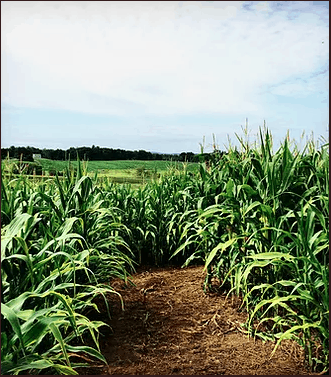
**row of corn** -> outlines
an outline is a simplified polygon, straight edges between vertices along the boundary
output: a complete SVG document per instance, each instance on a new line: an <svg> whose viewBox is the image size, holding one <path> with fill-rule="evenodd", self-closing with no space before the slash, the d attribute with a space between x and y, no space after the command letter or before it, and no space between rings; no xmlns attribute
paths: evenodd
<svg viewBox="0 0 331 377"><path fill-rule="evenodd" d="M216 278L221 288L242 298L242 309L249 313L245 326L248 334L276 341L276 347L284 339L295 339L306 350L307 364L311 370L324 371L328 370L329 266L329 151L326 143L319 149L311 139L301 151L286 138L277 151L273 152L272 139L268 129L260 130L255 146L251 146L248 141L238 137L241 144L240 151L230 146L226 154L213 153L210 164L201 163L197 172L170 170L159 179L137 189L127 185L116 185L108 180L87 177L79 163L76 175L68 170L65 179L34 181L20 177L2 178L1 232L2 282L1 312L2 316L1 352L3 374L39 373L74 374L76 369L85 365L88 358L106 362L99 349L99 337L106 323L88 320L87 313L97 309L95 297L102 295L107 306L107 296L117 294L108 283L115 276L126 281L136 265L143 264L155 265L205 263L206 272L205 289L211 289L212 278ZM94 347L83 345L87 336L93 340Z"/></svg>

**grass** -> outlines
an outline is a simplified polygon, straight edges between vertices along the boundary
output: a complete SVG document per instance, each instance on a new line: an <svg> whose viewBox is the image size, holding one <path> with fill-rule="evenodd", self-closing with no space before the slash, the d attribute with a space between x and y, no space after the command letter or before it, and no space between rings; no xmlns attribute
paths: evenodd
<svg viewBox="0 0 331 377"><path fill-rule="evenodd" d="M169 168L175 167L181 170L182 163L174 161L151 161L129 160L118 160L114 161L88 161L87 166L87 173L94 173L96 172L101 173L106 173L110 175L110 171L113 176L115 172L122 171L130 173L135 170L139 168L144 168L148 170L166 171ZM38 159L37 161L41 164L42 168L47 171L52 170L61 171L65 170L68 165L68 161L58 161L46 159ZM197 165L196 163L189 163L189 170L193 170ZM77 161L71 161L70 164L77 170Z"/></svg>
<svg viewBox="0 0 331 377"><path fill-rule="evenodd" d="M169 170L183 170L184 168L192 172L197 171L198 167L198 163L184 163L173 161L155 161L121 160L115 161L93 161L83 162L86 174L92 177L97 173L98 177L101 179L108 178L115 183L127 183L131 184L136 188L153 178L157 178ZM36 163L40 165L45 176L50 174L54 176L56 172L64 172L70 164L71 169L77 169L78 165L77 161L60 161L45 159L38 159ZM2 170L7 171L12 167L20 165L20 161L16 159L11 159L6 161L2 160ZM28 164L30 163L28 162L21 161L21 165Z"/></svg>

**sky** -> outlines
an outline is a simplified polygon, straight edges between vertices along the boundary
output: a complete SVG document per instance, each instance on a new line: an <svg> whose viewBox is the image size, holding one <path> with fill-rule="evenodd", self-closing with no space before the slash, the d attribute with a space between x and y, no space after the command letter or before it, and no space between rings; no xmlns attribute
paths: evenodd
<svg viewBox="0 0 331 377"><path fill-rule="evenodd" d="M202 144L207 152L212 150L213 134L219 149L225 150L229 143L237 144L235 133L243 137L242 127L248 122L249 139L254 140L260 126L266 123L273 136L275 148L285 137L288 129L291 137L298 141L305 131L305 139L313 133L316 140L329 135L329 1L273 1L267 2L245 1L194 1L132 1L1 1L1 147L32 146L39 148L63 149L92 145L117 149L153 151L163 153L200 152Z"/></svg>

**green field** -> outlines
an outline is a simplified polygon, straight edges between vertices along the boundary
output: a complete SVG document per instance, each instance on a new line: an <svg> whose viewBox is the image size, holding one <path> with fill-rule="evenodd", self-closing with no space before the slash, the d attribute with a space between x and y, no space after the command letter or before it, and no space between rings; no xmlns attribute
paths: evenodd
<svg viewBox="0 0 331 377"><path fill-rule="evenodd" d="M111 171L135 171L144 166L150 170L157 167L162 173L158 179L152 179L134 189L129 185L117 185L106 179L99 181L92 176L84 175L84 164L77 164L76 174L34 181L22 174L14 176L2 172L1 189L1 312L2 316L1 353L2 374L74 374L89 359L106 362L100 351L98 337L107 318L95 320L99 303L108 306L107 296L119 295L109 284L112 278L120 278L126 283L136 266L153 266L204 264L206 273L204 290L213 290L215 283L229 296L239 296L242 301L241 310L247 313L247 321L241 325L248 335L275 342L275 348L284 340L293 339L304 349L308 370L323 373L328 371L329 363L329 143L318 149L314 140L309 140L302 151L286 137L278 150L274 151L270 131L263 129L253 147L245 138L239 138L241 150L230 148L227 154L214 154L209 167L204 164L188 165L188 169L161 170L161 165L138 161L90 162L86 168L106 175Z"/></svg>
<svg viewBox="0 0 331 377"><path fill-rule="evenodd" d="M82 162L83 170L90 176L94 176L96 172L99 178L108 178L117 183L125 183L140 184L153 178L157 178L161 175L174 170L180 171L185 168L188 171L193 172L198 170L198 163L185 163L173 161L151 161L129 160L118 160L116 161L94 161ZM78 163L77 161L60 161L45 159L39 159L34 162L41 166L44 175L55 174L55 172L64 172L69 166L73 169L77 169ZM19 161L16 159L10 159L9 161L5 160L2 161L2 169L5 170L5 165L19 165ZM29 164L29 162L21 162L24 163Z"/></svg>
<svg viewBox="0 0 331 377"><path fill-rule="evenodd" d="M142 167L148 170L166 171L171 168L183 169L183 163L172 161L149 161L127 160L118 160L116 161L89 161L86 163L87 171L90 172L96 172L105 173L110 171L127 170L134 170ZM68 162L64 161L56 161L45 159L41 159L37 161L42 165L43 169L48 170L54 169L59 171L64 169L68 166ZM198 165L195 163L188 163L188 170L192 170ZM70 163L73 167L77 168L77 161L71 161Z"/></svg>

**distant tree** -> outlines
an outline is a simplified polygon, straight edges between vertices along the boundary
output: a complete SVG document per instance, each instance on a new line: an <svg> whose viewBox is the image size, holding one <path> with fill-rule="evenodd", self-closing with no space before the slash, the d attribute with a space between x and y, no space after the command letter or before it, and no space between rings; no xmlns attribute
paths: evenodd
<svg viewBox="0 0 331 377"><path fill-rule="evenodd" d="M9 152L9 148L1 148L1 159L5 159L7 156Z"/></svg>
<svg viewBox="0 0 331 377"><path fill-rule="evenodd" d="M191 152L183 152L180 154L168 154L154 153L143 150L136 150L132 151L120 149L106 148L101 148L98 146L92 145L92 147L80 147L76 148L72 147L66 150L58 149L41 149L29 146L25 147L18 147L12 146L9 148L1 148L1 158L6 158L8 153L10 157L20 159L22 155L24 161L33 161L33 154L40 154L42 158L54 160L76 160L78 153L79 159L94 160L149 160L184 161L191 162L196 160L197 158L195 154Z"/></svg>
<svg viewBox="0 0 331 377"><path fill-rule="evenodd" d="M52 150L44 148L41 152L41 157L47 159L52 159L53 155L52 154Z"/></svg>

